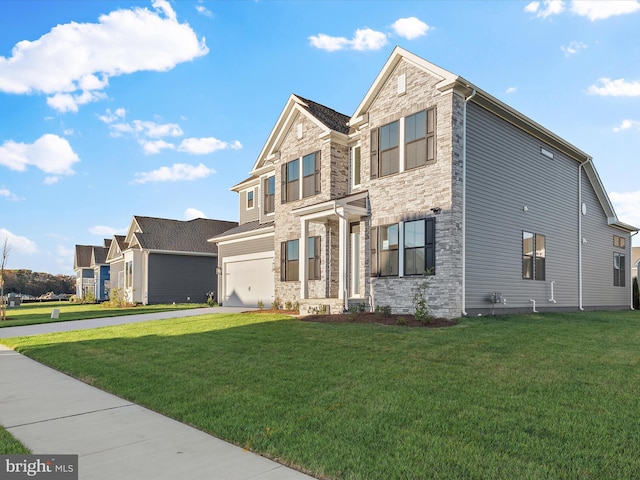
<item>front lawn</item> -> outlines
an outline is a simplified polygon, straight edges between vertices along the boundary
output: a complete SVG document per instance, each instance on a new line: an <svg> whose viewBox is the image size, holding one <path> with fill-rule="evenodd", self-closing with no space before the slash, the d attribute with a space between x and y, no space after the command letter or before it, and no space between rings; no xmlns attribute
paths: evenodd
<svg viewBox="0 0 640 480"><path fill-rule="evenodd" d="M77 304L66 302L48 302L44 303L26 303L19 307L7 309L7 320L0 322L0 327L19 326L44 323L110 317L137 314L160 312L172 310L181 310L204 307L206 304L151 305L121 308L107 308L101 304ZM55 307L60 310L59 318L53 320L50 315Z"/></svg>
<svg viewBox="0 0 640 480"><path fill-rule="evenodd" d="M457 326L433 329L373 325L309 323L274 314L212 315L2 340L21 352L97 386L247 448L303 470L318 478L355 479L624 479L640 479L640 427L640 312L595 313L530 315L464 319Z"/></svg>
<svg viewBox="0 0 640 480"><path fill-rule="evenodd" d="M6 455L29 454L32 452L17 440L5 429L0 424L0 454Z"/></svg>

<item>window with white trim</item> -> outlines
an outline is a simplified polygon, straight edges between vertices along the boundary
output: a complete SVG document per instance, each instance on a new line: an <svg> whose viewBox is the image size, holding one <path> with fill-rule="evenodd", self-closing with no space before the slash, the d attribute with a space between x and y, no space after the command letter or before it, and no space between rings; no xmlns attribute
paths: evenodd
<svg viewBox="0 0 640 480"><path fill-rule="evenodd" d="M614 263L613 261L614 286L621 287L626 287L626 255L615 252L613 257Z"/></svg>
<svg viewBox="0 0 640 480"><path fill-rule="evenodd" d="M263 184L264 197L263 212L266 214L273 213L275 210L275 176L271 176L264 179Z"/></svg>
<svg viewBox="0 0 640 480"><path fill-rule="evenodd" d="M544 235L523 231L522 234L522 279L539 280L544 281L546 273L546 239Z"/></svg>
<svg viewBox="0 0 640 480"><path fill-rule="evenodd" d="M254 207L254 194L255 196L254 189L253 189L246 191L246 208L247 210L255 208Z"/></svg>

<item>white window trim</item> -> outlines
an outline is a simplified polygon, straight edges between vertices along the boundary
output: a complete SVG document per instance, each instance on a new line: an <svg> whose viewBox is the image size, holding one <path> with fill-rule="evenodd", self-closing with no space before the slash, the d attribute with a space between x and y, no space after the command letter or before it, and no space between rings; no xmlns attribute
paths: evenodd
<svg viewBox="0 0 640 480"><path fill-rule="evenodd" d="M248 210L253 210L256 206L256 187L252 187L252 188L245 190L245 209ZM253 205L249 207L249 195L250 191L253 195Z"/></svg>
<svg viewBox="0 0 640 480"><path fill-rule="evenodd" d="M350 150L351 154L350 165L351 169L350 179L351 187L353 188L361 186L362 182L362 149L359 141L356 145L352 146ZM360 148L360 182L355 184L355 150Z"/></svg>

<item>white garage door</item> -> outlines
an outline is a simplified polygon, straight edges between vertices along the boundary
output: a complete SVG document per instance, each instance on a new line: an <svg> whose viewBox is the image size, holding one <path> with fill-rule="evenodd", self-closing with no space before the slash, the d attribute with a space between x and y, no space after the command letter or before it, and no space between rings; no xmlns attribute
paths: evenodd
<svg viewBox="0 0 640 480"><path fill-rule="evenodd" d="M223 305L228 306L239 306L256 307L261 300L266 308L270 308L274 298L274 285L273 258L265 258L237 261L224 261L225 287L225 296Z"/></svg>

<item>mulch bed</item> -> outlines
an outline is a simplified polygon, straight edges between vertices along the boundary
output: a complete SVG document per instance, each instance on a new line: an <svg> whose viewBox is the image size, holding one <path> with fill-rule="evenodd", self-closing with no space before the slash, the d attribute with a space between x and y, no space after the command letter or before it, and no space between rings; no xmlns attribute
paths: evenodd
<svg viewBox="0 0 640 480"><path fill-rule="evenodd" d="M383 315L379 313L370 313L364 312L341 314L324 314L300 315L298 311L281 310L263 309L264 310L251 311L251 313L275 313L286 314L296 316L303 321L323 323L347 323L376 324L398 326L416 327L437 328L447 327L457 325L457 321L443 318L433 318L427 323L423 323L415 319L413 315L409 314L397 314Z"/></svg>

